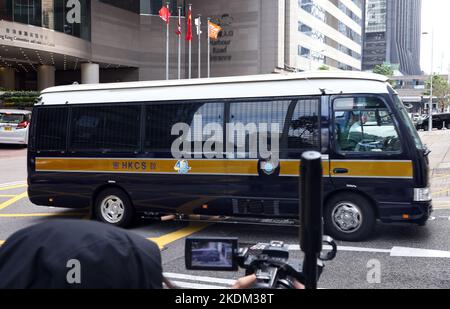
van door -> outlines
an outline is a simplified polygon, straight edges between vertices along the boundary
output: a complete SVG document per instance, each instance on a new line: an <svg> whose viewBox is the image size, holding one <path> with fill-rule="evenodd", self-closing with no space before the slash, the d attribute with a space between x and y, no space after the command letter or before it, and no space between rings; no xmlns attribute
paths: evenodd
<svg viewBox="0 0 450 309"><path fill-rule="evenodd" d="M232 207L233 215L241 215L275 217L297 217L299 212L298 207L299 173L301 154L308 150L320 150L321 131L319 118L320 118L321 97L306 97L304 98L285 98L230 101L228 107L229 123L234 126L241 125L246 128L245 139L245 148L238 148L239 144L234 133L227 132L227 143L236 145L232 154L241 169L229 173L229 187L228 194ZM279 164L274 164L273 160L264 159L261 152L267 148L258 139L261 135L261 125L267 125L272 128L268 135L270 139L267 145L274 146L273 137L278 139ZM255 140L257 142L258 152L256 156L250 151ZM279 133L274 135L272 124L279 128ZM249 132L258 127L258 134ZM269 149L273 153L277 149Z"/></svg>
<svg viewBox="0 0 450 309"><path fill-rule="evenodd" d="M408 157L408 150L402 143L401 133L386 97L374 95L355 95L351 96L337 96L332 98L333 116L333 133L331 139L330 168L331 178L336 191L343 192L334 196L326 207L325 218L327 228L331 235L344 240L350 240L363 238L362 234L367 234L373 227L376 217L394 205L408 204L409 190L413 187L413 169L412 162Z"/></svg>

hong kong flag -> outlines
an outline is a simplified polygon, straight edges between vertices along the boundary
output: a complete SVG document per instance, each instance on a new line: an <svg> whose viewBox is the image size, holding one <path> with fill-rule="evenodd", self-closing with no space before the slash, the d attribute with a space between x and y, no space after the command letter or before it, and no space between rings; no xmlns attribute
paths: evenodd
<svg viewBox="0 0 450 309"><path fill-rule="evenodd" d="M170 20L171 13L170 13L169 9L165 6L163 6L159 12L159 16L160 16L162 20L168 24L169 24Z"/></svg>

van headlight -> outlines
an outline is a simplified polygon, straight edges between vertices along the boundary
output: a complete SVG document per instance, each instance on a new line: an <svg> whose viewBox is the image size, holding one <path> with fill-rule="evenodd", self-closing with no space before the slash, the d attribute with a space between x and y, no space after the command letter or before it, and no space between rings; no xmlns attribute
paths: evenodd
<svg viewBox="0 0 450 309"><path fill-rule="evenodd" d="M414 190L414 201L417 202L427 202L432 200L432 196L431 189L429 188L417 188L415 189Z"/></svg>

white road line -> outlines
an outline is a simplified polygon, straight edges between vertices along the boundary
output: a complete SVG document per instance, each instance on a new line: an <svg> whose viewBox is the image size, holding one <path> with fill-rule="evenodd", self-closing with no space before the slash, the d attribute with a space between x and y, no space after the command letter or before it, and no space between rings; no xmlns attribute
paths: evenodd
<svg viewBox="0 0 450 309"><path fill-rule="evenodd" d="M230 287L219 286L213 285L208 285L202 284L192 283L177 281L172 281L170 282L180 288L189 289L197 289L216 290L223 290L230 289Z"/></svg>
<svg viewBox="0 0 450 309"><path fill-rule="evenodd" d="M384 253L388 254L392 251L388 249L364 248L358 247L355 247L338 246L338 251L355 252L360 252L379 253ZM298 245L288 245L289 250L292 251L300 251L300 246ZM325 250L332 250L331 246L323 246L324 251Z"/></svg>
<svg viewBox="0 0 450 309"><path fill-rule="evenodd" d="M17 181L19 182L4 183L0 184L0 188L5 187L13 186L18 185L25 185L26 183L26 181Z"/></svg>
<svg viewBox="0 0 450 309"><path fill-rule="evenodd" d="M232 285L237 281L235 280L225 279L221 279L209 277L197 276L188 275L184 274L168 273L164 273L164 276L169 279L187 280L194 281L204 282L208 283L212 283L228 285L228 286Z"/></svg>
<svg viewBox="0 0 450 309"><path fill-rule="evenodd" d="M405 257L428 258L450 258L450 251L445 251L424 249L416 248L398 247L394 247L391 249L364 248L362 247L354 247L338 246L338 251L345 252L352 252L375 253L379 253L388 254L392 257ZM288 245L289 251L300 251L300 246L298 245ZM323 246L324 250L329 250L332 248L329 246Z"/></svg>
<svg viewBox="0 0 450 309"><path fill-rule="evenodd" d="M450 251L429 250L425 249L408 248L402 247L394 247L391 251L390 256L393 257L407 257L428 258L450 258Z"/></svg>

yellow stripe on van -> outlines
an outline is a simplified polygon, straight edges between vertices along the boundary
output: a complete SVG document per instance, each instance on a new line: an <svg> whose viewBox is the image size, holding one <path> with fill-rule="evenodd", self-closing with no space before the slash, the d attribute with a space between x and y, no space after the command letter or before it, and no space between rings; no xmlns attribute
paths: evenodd
<svg viewBox="0 0 450 309"><path fill-rule="evenodd" d="M413 165L411 161L331 161L330 169L331 173L331 176L342 177L355 177L366 178L370 177L389 178L413 178ZM334 174L333 172L336 168L349 170L348 174Z"/></svg>
<svg viewBox="0 0 450 309"><path fill-rule="evenodd" d="M178 174L174 167L177 163L177 159L144 159L140 160L134 159L130 159L72 158L36 158L36 172L55 172L122 173L157 174ZM340 177L348 177L371 178L381 177L386 178L413 178L413 166L412 161L323 161L323 175L326 176L331 172L331 176ZM258 176L259 172L258 160L187 160L190 168L189 174L198 175L239 175ZM280 161L280 176L294 177L299 175L300 167L300 162L293 160ZM349 170L347 174L333 174L333 170L337 168Z"/></svg>
<svg viewBox="0 0 450 309"><path fill-rule="evenodd" d="M36 172L95 172L118 173L139 173L162 174L171 173L176 174L175 165L179 161L175 160L142 159L144 160L129 159L102 159L60 158L36 158ZM253 175L258 175L258 160L188 160L190 169L189 174L209 174L226 175L230 174Z"/></svg>
<svg viewBox="0 0 450 309"><path fill-rule="evenodd" d="M295 176L299 176L300 170L300 165L301 167L300 161L281 161L280 166L281 167L280 171L280 175L283 176L289 176L293 177ZM322 162L323 168L323 176L328 176L329 174L329 161L324 161Z"/></svg>

